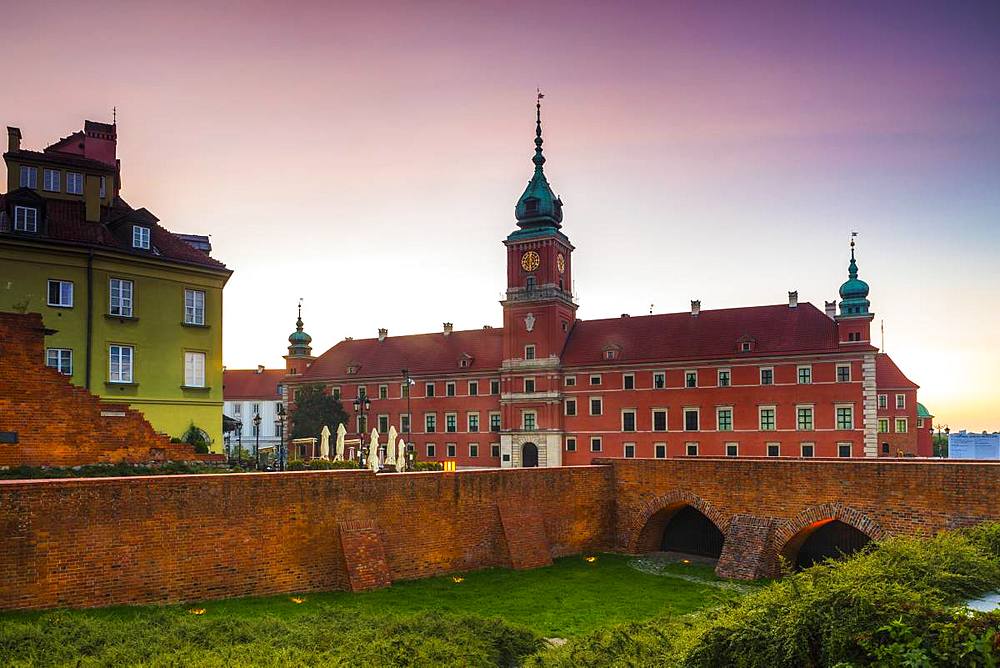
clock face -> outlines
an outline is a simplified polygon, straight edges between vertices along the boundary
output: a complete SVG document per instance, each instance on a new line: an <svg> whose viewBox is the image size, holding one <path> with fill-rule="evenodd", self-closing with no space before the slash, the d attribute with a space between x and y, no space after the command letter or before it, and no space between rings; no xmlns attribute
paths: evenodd
<svg viewBox="0 0 1000 668"><path fill-rule="evenodd" d="M540 256L536 251L530 250L523 254L521 261L522 268L526 271L535 271L540 265Z"/></svg>
<svg viewBox="0 0 1000 668"><path fill-rule="evenodd" d="M557 255L556 261L558 272L562 275L565 271L565 256L561 253Z"/></svg>

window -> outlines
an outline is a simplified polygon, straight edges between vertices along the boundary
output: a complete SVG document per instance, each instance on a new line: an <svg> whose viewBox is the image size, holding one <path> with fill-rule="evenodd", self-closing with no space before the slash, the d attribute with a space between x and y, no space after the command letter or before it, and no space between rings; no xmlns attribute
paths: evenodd
<svg viewBox="0 0 1000 668"><path fill-rule="evenodd" d="M490 380L490 395L496 395L500 394L500 380Z"/></svg>
<svg viewBox="0 0 1000 668"><path fill-rule="evenodd" d="M752 349L752 344L749 342L741 342L741 346L740 348L742 352L750 352Z"/></svg>
<svg viewBox="0 0 1000 668"><path fill-rule="evenodd" d="M73 371L72 360L72 349L48 348L46 352L46 365L65 375L72 375Z"/></svg>
<svg viewBox="0 0 1000 668"><path fill-rule="evenodd" d="M655 443L654 446L654 454L655 458L662 459L666 458L666 443Z"/></svg>
<svg viewBox="0 0 1000 668"><path fill-rule="evenodd" d="M58 307L73 307L73 283L69 281L55 280L48 280L48 305Z"/></svg>
<svg viewBox="0 0 1000 668"><path fill-rule="evenodd" d="M184 295L185 299L184 306L184 322L187 324L200 325L205 325L205 292L200 290L186 289Z"/></svg>
<svg viewBox="0 0 1000 668"><path fill-rule="evenodd" d="M738 443L725 443L725 453L727 457L738 457Z"/></svg>
<svg viewBox="0 0 1000 668"><path fill-rule="evenodd" d="M652 412L652 419L653 431L667 431L667 411L664 409L654 409Z"/></svg>
<svg viewBox="0 0 1000 668"><path fill-rule="evenodd" d="M622 430L624 432L632 432L636 431L636 411L633 409L624 409L621 416Z"/></svg>
<svg viewBox="0 0 1000 668"><path fill-rule="evenodd" d="M449 458L455 458L456 456L457 448L456 444L452 443L448 443L446 446L446 456Z"/></svg>
<svg viewBox="0 0 1000 668"><path fill-rule="evenodd" d="M886 394L878 394L878 408L883 410L887 409L888 405L888 400Z"/></svg>
<svg viewBox="0 0 1000 668"><path fill-rule="evenodd" d="M500 444L496 443L491 445L491 457L496 458L500 458Z"/></svg>
<svg viewBox="0 0 1000 668"><path fill-rule="evenodd" d="M577 404L576 399L565 399L565 410L564 412L566 416L577 416Z"/></svg>
<svg viewBox="0 0 1000 668"><path fill-rule="evenodd" d="M357 398L364 399L367 395L367 390L366 386L360 385L357 388Z"/></svg>
<svg viewBox="0 0 1000 668"><path fill-rule="evenodd" d="M432 433L436 431L436 414L432 413L427 413L429 414L425 414L425 433Z"/></svg>
<svg viewBox="0 0 1000 668"><path fill-rule="evenodd" d="M526 283L525 285L527 290L534 290L536 286L536 280L534 276L529 275L526 279Z"/></svg>
<svg viewBox="0 0 1000 668"><path fill-rule="evenodd" d="M536 419L536 415L537 415L535 411L522 411L522 428L525 430L533 430L537 428Z"/></svg>
<svg viewBox="0 0 1000 668"><path fill-rule="evenodd" d="M813 430L814 426L813 415L813 407L797 407L797 429L799 430L806 431Z"/></svg>
<svg viewBox="0 0 1000 668"><path fill-rule="evenodd" d="M731 371L728 369L719 369L718 372L718 387L729 387L731 384Z"/></svg>
<svg viewBox="0 0 1000 668"><path fill-rule="evenodd" d="M428 443L426 446L426 456L429 458L435 458L436 454L436 446L432 443Z"/></svg>
<svg viewBox="0 0 1000 668"><path fill-rule="evenodd" d="M729 407L716 408L717 420L717 431L733 431L733 409Z"/></svg>
<svg viewBox="0 0 1000 668"><path fill-rule="evenodd" d="M836 429L841 430L849 430L854 428L853 411L853 406L838 406L836 409Z"/></svg>
<svg viewBox="0 0 1000 668"><path fill-rule="evenodd" d="M760 368L760 385L772 385L774 382L774 372L773 368Z"/></svg>
<svg viewBox="0 0 1000 668"><path fill-rule="evenodd" d="M378 386L378 398L382 400L388 399L388 385L383 384Z"/></svg>
<svg viewBox="0 0 1000 668"><path fill-rule="evenodd" d="M410 415L405 413L400 415L400 428L402 433L410 433L411 429Z"/></svg>
<svg viewBox="0 0 1000 668"><path fill-rule="evenodd" d="M331 387L331 394L335 400L340 401L341 397L341 389L338 385L337 387Z"/></svg>
<svg viewBox="0 0 1000 668"><path fill-rule="evenodd" d="M906 398L904 394L895 394L895 401L896 409L905 409L906 405Z"/></svg>
<svg viewBox="0 0 1000 668"><path fill-rule="evenodd" d="M34 189L37 188L37 168L28 166L20 166L20 180L19 187L26 188L30 188Z"/></svg>
<svg viewBox="0 0 1000 668"><path fill-rule="evenodd" d="M51 192L59 192L61 189L61 174L58 170L44 169L43 172L43 190Z"/></svg>
<svg viewBox="0 0 1000 668"><path fill-rule="evenodd" d="M838 457L845 458L850 458L852 455L852 443L838 443Z"/></svg>
<svg viewBox="0 0 1000 668"><path fill-rule="evenodd" d="M526 345L524 349L524 360L535 360L535 349L536 351L535 345Z"/></svg>
<svg viewBox="0 0 1000 668"><path fill-rule="evenodd" d="M636 447L635 443L624 443L624 450L623 454L625 458L635 458L635 447Z"/></svg>
<svg viewBox="0 0 1000 668"><path fill-rule="evenodd" d="M446 382L446 396L451 397L456 396L456 382Z"/></svg>
<svg viewBox="0 0 1000 668"><path fill-rule="evenodd" d="M378 430L380 434L384 434L388 432L389 428L389 416L384 414L378 416Z"/></svg>
<svg viewBox="0 0 1000 668"><path fill-rule="evenodd" d="M478 381L469 381L468 386L468 392L469 396L478 396Z"/></svg>
<svg viewBox="0 0 1000 668"><path fill-rule="evenodd" d="M101 175L99 183L100 183L99 188L99 197L102 199L106 198L106 177Z"/></svg>
<svg viewBox="0 0 1000 668"><path fill-rule="evenodd" d="M567 376L564 381L566 386L576 386L576 377L574 376Z"/></svg>
<svg viewBox="0 0 1000 668"><path fill-rule="evenodd" d="M699 409L684 409L684 427L685 431L699 431Z"/></svg>
<svg viewBox="0 0 1000 668"><path fill-rule="evenodd" d="M602 441L601 437L591 437L590 442L590 448L591 452L600 452L602 449Z"/></svg>
<svg viewBox="0 0 1000 668"><path fill-rule="evenodd" d="M576 452L577 442L575 437L566 437L566 451L571 452Z"/></svg>
<svg viewBox="0 0 1000 668"><path fill-rule="evenodd" d="M84 185L83 184L83 175L79 173L67 172L66 177L66 186L67 184L66 192L72 194L83 194Z"/></svg>
<svg viewBox="0 0 1000 668"><path fill-rule="evenodd" d="M132 244L134 248L148 250L150 247L150 229L147 227L134 225L132 229Z"/></svg>
<svg viewBox="0 0 1000 668"><path fill-rule="evenodd" d="M653 385L654 389L664 389L666 386L666 374L663 372L653 372Z"/></svg>
<svg viewBox="0 0 1000 668"><path fill-rule="evenodd" d="M895 423L895 433L907 433L908 429L907 418L896 418Z"/></svg>
<svg viewBox="0 0 1000 668"><path fill-rule="evenodd" d="M780 443L767 443L767 457L780 457Z"/></svg>
<svg viewBox="0 0 1000 668"><path fill-rule="evenodd" d="M110 314L115 316L126 317L132 317L133 309L133 283L129 280L112 278L110 281Z"/></svg>
<svg viewBox="0 0 1000 668"><path fill-rule="evenodd" d="M851 382L851 365L837 365L836 372L837 382Z"/></svg>
<svg viewBox="0 0 1000 668"><path fill-rule="evenodd" d="M635 378L634 374L623 374L623 390L631 390L635 389Z"/></svg>
<svg viewBox="0 0 1000 668"><path fill-rule="evenodd" d="M480 424L479 413L476 412L472 413L467 413L467 427L469 432L474 433L478 433Z"/></svg>
<svg viewBox="0 0 1000 668"><path fill-rule="evenodd" d="M603 403L601 397L590 397L590 416L597 416L602 415L603 409Z"/></svg>
<svg viewBox="0 0 1000 668"><path fill-rule="evenodd" d="M185 386L190 387L205 387L205 363L206 355L202 352L185 352L184 360L185 364Z"/></svg>
<svg viewBox="0 0 1000 668"><path fill-rule="evenodd" d="M523 381L523 389L524 393L535 393L535 378L525 378Z"/></svg>
<svg viewBox="0 0 1000 668"><path fill-rule="evenodd" d="M597 374L593 374L595 375L590 375L589 380L590 385L594 386L601 385L602 380L601 375Z"/></svg>
<svg viewBox="0 0 1000 668"><path fill-rule="evenodd" d="M410 386L408 382L404 382L400 384L400 398L407 398L410 396L409 389Z"/></svg>
<svg viewBox="0 0 1000 668"><path fill-rule="evenodd" d="M924 427L924 418L918 416L917 421L917 425L916 425L918 429L923 429Z"/></svg>
<svg viewBox="0 0 1000 668"><path fill-rule="evenodd" d="M453 413L445 413L446 427L446 433L453 433L457 432L457 414Z"/></svg>
<svg viewBox="0 0 1000 668"><path fill-rule="evenodd" d="M797 378L799 384L812 384L812 371L811 366L806 365L797 367Z"/></svg>
<svg viewBox="0 0 1000 668"><path fill-rule="evenodd" d="M111 345L109 348L109 382L114 383L133 383L133 346Z"/></svg>
<svg viewBox="0 0 1000 668"><path fill-rule="evenodd" d="M478 458L479 454L479 448L478 444L474 443L469 443L469 458Z"/></svg>
<svg viewBox="0 0 1000 668"><path fill-rule="evenodd" d="M766 431L775 430L776 426L776 407L759 407L759 429L762 431Z"/></svg>
<svg viewBox="0 0 1000 668"><path fill-rule="evenodd" d="M489 414L490 426L490 432L497 432L501 431L501 414L498 412L492 412Z"/></svg>
<svg viewBox="0 0 1000 668"><path fill-rule="evenodd" d="M697 387L697 371L685 371L685 388L693 388Z"/></svg>
<svg viewBox="0 0 1000 668"><path fill-rule="evenodd" d="M878 433L889 433L889 418L878 418Z"/></svg>
<svg viewBox="0 0 1000 668"><path fill-rule="evenodd" d="M814 457L814 450L815 446L811 443L801 443L801 456L804 458L810 458Z"/></svg>
<svg viewBox="0 0 1000 668"><path fill-rule="evenodd" d="M38 210L32 207L14 206L14 231L34 233L38 231Z"/></svg>
<svg viewBox="0 0 1000 668"><path fill-rule="evenodd" d="M686 443L685 452L686 450L686 456L693 457L698 456L698 443L694 442Z"/></svg>
<svg viewBox="0 0 1000 668"><path fill-rule="evenodd" d="M435 384L432 382L425 384L425 397L435 397Z"/></svg>

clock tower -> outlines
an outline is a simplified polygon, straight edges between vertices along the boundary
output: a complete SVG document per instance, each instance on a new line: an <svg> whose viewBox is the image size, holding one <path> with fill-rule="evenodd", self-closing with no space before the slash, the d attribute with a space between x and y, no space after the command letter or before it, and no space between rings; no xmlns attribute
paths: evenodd
<svg viewBox="0 0 1000 668"><path fill-rule="evenodd" d="M562 202L553 192L545 176L539 93L536 109L536 130L533 175L515 207L517 229L504 240L507 251L507 292L503 302L504 320L502 391L502 464L506 466L555 466L561 463L562 426L560 357L574 322L577 306L572 297L572 244L561 230L563 215Z"/></svg>

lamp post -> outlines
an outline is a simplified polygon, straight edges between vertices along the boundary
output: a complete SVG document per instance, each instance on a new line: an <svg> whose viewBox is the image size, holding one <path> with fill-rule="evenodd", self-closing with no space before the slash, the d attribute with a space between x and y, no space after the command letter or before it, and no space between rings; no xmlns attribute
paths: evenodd
<svg viewBox="0 0 1000 668"><path fill-rule="evenodd" d="M415 383L410 376L408 369L402 369L406 391L407 407L407 426L405 443L406 445L404 454L407 458L407 469L412 470L413 459L412 452L411 435L412 423L411 400L411 388Z"/></svg>
<svg viewBox="0 0 1000 668"><path fill-rule="evenodd" d="M242 447L242 436L243 424L241 420L237 420L236 426L237 428L237 435L238 461L239 465L242 469L242 456L243 452Z"/></svg>
<svg viewBox="0 0 1000 668"><path fill-rule="evenodd" d="M947 454L948 446L950 446L948 439L950 432L950 427L946 425L944 429L945 435L945 440L946 446L943 451L942 456L946 456Z"/></svg>
<svg viewBox="0 0 1000 668"><path fill-rule="evenodd" d="M355 413L358 417L359 441L359 464L365 466L365 461L363 457L365 438L365 431L367 427L366 414L371 409L371 402L366 393L363 397L359 396L354 400L353 405ZM373 453L369 453L369 458L372 454ZM377 458L377 451L375 455Z"/></svg>
<svg viewBox="0 0 1000 668"><path fill-rule="evenodd" d="M259 438L260 434L260 426L262 419L259 413L256 413L252 421L255 428L255 451L256 469L259 470L260 466Z"/></svg>

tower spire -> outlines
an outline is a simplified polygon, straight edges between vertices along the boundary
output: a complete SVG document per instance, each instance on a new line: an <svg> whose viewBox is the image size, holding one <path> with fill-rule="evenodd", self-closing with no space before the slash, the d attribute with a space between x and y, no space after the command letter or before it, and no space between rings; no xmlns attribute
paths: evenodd
<svg viewBox="0 0 1000 668"><path fill-rule="evenodd" d="M541 121L541 100L545 97L540 89L536 89L536 125L534 142L535 149L532 161L534 165L534 173L515 207L515 216L519 227L523 229L550 228L560 228L562 219L562 202L553 192L544 174L543 167L546 161L543 152L543 141Z"/></svg>
<svg viewBox="0 0 1000 668"><path fill-rule="evenodd" d="M842 299L840 303L840 316L869 316L870 303L868 299L869 287L867 283L858 278L859 273L855 255L855 238L858 233L852 230L850 243L851 255L848 269L849 279L840 287L840 295Z"/></svg>
<svg viewBox="0 0 1000 668"><path fill-rule="evenodd" d="M545 95L537 88L536 109L536 136L534 141L535 145L535 154L533 158L533 162L536 166L536 172L540 172L545 162L542 146L543 142L541 122L541 101Z"/></svg>

